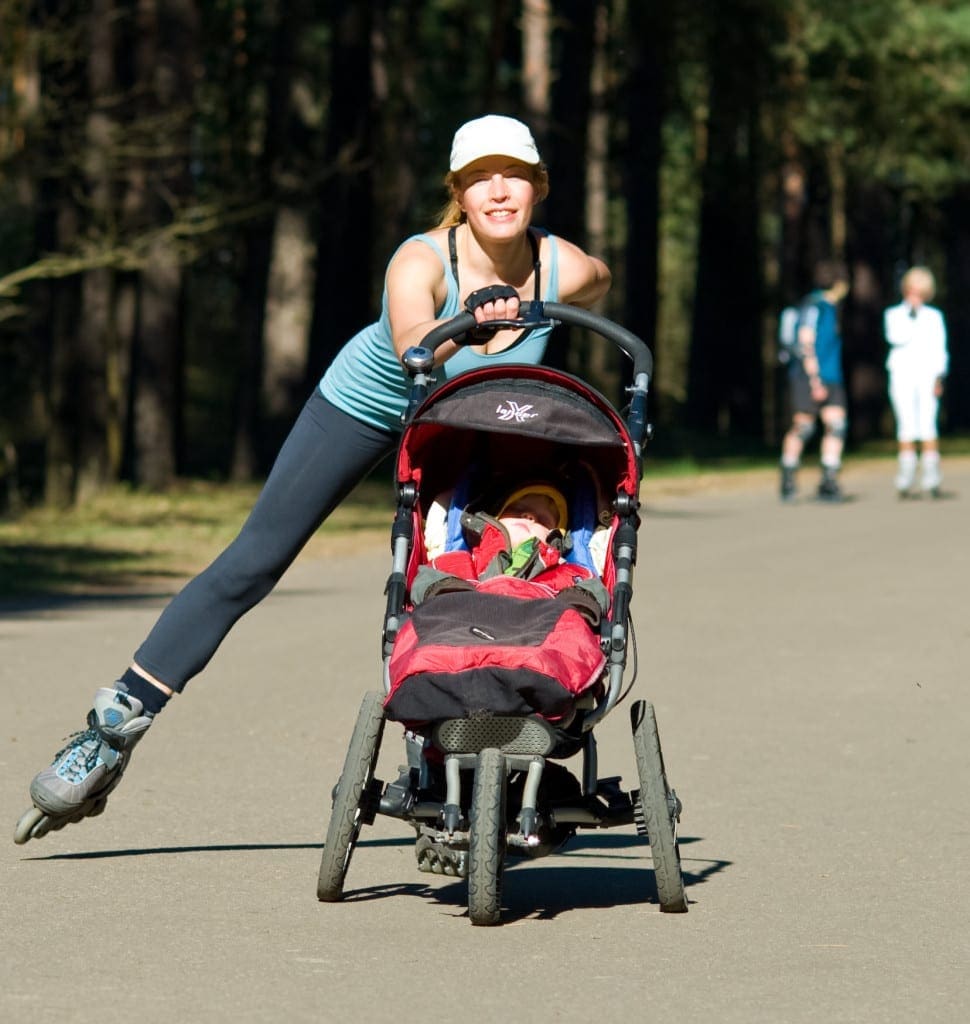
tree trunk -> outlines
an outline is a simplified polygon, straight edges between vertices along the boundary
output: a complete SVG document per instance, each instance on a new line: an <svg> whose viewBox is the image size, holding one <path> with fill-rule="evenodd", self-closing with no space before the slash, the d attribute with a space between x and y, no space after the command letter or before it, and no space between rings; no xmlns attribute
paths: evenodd
<svg viewBox="0 0 970 1024"><path fill-rule="evenodd" d="M556 67L569 69L568 73L559 74L551 84L551 113L540 120L543 131L537 138L543 156L550 169L550 193L538 220L556 234L580 245L587 245L587 158L589 143L593 58L593 45L596 4L584 0L567 0L556 5L553 50ZM582 332L561 327L554 332L545 357L546 364L564 370L568 365L581 374L590 368L583 363L590 346L582 341ZM606 257L606 250L597 250L597 254ZM535 94L530 102L537 102Z"/></svg>
<svg viewBox="0 0 970 1024"><path fill-rule="evenodd" d="M120 414L120 406L109 406L107 371L110 351L115 343L114 316L114 270L100 268L85 271L81 284L81 314L78 322L77 445L76 497L81 502L103 488L112 478L113 467L108 445L109 432L117 437L124 429L119 422L109 422L109 416ZM89 99L84 158L84 175L87 188L89 229L96 237L105 238L112 229L114 206L114 184L111 170L116 144L116 125L109 111L117 86L114 63L114 0L94 0L88 23L88 52L87 75Z"/></svg>
<svg viewBox="0 0 970 1024"><path fill-rule="evenodd" d="M70 278L49 282L44 289L50 296L50 317L47 327L48 365L49 376L47 405L49 418L49 429L46 443L44 500L46 504L63 509L74 503L76 492L76 453L77 393L73 385L75 380L75 333L80 304L78 294L78 278Z"/></svg>
<svg viewBox="0 0 970 1024"><path fill-rule="evenodd" d="M804 229L804 214L808 203L806 166L801 148L789 126L790 112L783 103L781 110L779 134L776 144L779 155L778 168L768 180L770 194L775 194L779 221L778 244L767 252L764 263L766 280L773 286L774 299L765 315L764 342L765 389L764 410L764 430L766 439L776 446L791 424L791 411L788 407L788 387L787 370L777 359L777 324L782 309L798 302L808 287L809 275L805 260ZM789 97L801 99L802 81L788 78L784 90Z"/></svg>
<svg viewBox="0 0 970 1024"><path fill-rule="evenodd" d="M842 309L843 365L848 394L850 433L854 441L868 440L891 432L891 416L887 399L886 352L882 319L883 309L894 300L894 288L888 258L893 248L891 236L894 220L891 201L884 188L867 181L853 184L849 192L846 247L851 254L852 289Z"/></svg>
<svg viewBox="0 0 970 1024"><path fill-rule="evenodd" d="M130 458L132 425L130 416L133 397L131 383L133 378L132 369L137 325L138 287L137 276L131 272L119 272L114 275L113 309L112 322L116 333L109 347L106 368L106 387L109 412L108 417L107 443L112 479L120 479L131 466L126 466L126 458Z"/></svg>
<svg viewBox="0 0 970 1024"><path fill-rule="evenodd" d="M306 215L294 202L278 207L276 213L248 224L245 231L245 259L242 278L241 363L235 414L235 432L231 478L248 480L269 465L298 408L296 390L302 392L307 355L310 258L307 246L308 228ZM250 187L257 199L273 203L297 181L296 167L306 161L304 131L294 101L293 86L298 60L298 43L310 17L309 4L302 2L274 5L264 128L261 150L252 162ZM262 85L255 61L249 61L239 88L244 97L258 92ZM251 117L251 101L242 103L239 118L244 126Z"/></svg>
<svg viewBox="0 0 970 1024"><path fill-rule="evenodd" d="M327 139L324 162L325 178L318 195L320 222L308 375L313 384L348 339L373 317L370 264L373 223L373 135L375 119L372 112L371 7L348 0L338 0L333 4L331 74L332 96L328 112Z"/></svg>
<svg viewBox="0 0 970 1024"><path fill-rule="evenodd" d="M261 419L259 402L263 365L264 316L272 246L273 225L269 218L261 218L247 225L244 236L245 257L242 275L239 318L239 357L234 418L235 428L230 478L240 482L251 479L257 474L261 461L259 439Z"/></svg>
<svg viewBox="0 0 970 1024"><path fill-rule="evenodd" d="M966 344L970 336L970 188L965 187L956 192L945 204L945 257L946 261L945 290L938 299L946 316L949 342L950 366L943 403L942 427L945 433L967 430L970 426L970 345Z"/></svg>
<svg viewBox="0 0 970 1024"><path fill-rule="evenodd" d="M272 248L264 330L264 362L262 380L263 409L272 433L278 433L280 424L290 422L304 399L313 287L313 249L309 219L304 208L284 205L277 212Z"/></svg>
<svg viewBox="0 0 970 1024"><path fill-rule="evenodd" d="M192 0L135 0L136 74L133 132L138 133L145 156L131 161L125 207L129 227L136 232L168 224L179 214L188 195L187 162L183 154L190 152L190 107L195 76L196 12ZM177 450L179 437L182 359L181 315L182 272L180 254L174 241L161 233L150 247L138 280L138 309L133 372L132 472L135 482L156 491L172 484L177 472ZM164 136L148 127L154 123L165 128Z"/></svg>
<svg viewBox="0 0 970 1024"><path fill-rule="evenodd" d="M522 67L523 95L526 114L538 139L546 139L550 112L551 82L551 9L550 0L522 0Z"/></svg>
<svg viewBox="0 0 970 1024"><path fill-rule="evenodd" d="M136 459L134 471L135 483L153 490L163 490L173 482L176 475L176 418L173 411L178 407L179 385L180 324L178 314L182 277L180 265L170 246L161 243L150 251L148 264L139 276L139 311L135 371L136 384L134 405L133 430Z"/></svg>
<svg viewBox="0 0 970 1024"><path fill-rule="evenodd" d="M586 224L585 239L587 247L610 262L609 198L610 144L609 52L610 40L609 4L601 2L595 5L594 15L592 57L589 79L589 107L584 211ZM602 338L586 332L577 332L569 354L571 363L581 375L592 382L615 402L620 405L621 387L619 368L619 355L616 349Z"/></svg>
<svg viewBox="0 0 970 1024"><path fill-rule="evenodd" d="M381 153L408 154L412 157L395 161L394 173L376 176L374 201L376 213L374 250L384 258L394 251L406 234L414 228L414 207L419 188L414 159L421 145L419 129L423 114L419 97L419 81L422 69L420 28L422 0L402 0L395 20L391 19L386 4L374 9L373 50L371 65L375 108L384 112L378 127Z"/></svg>
<svg viewBox="0 0 970 1024"><path fill-rule="evenodd" d="M44 499L47 504L64 508L73 503L76 493L79 410L77 327L80 311L78 277L42 282L35 293L36 308L40 311L47 378L44 477ZM68 169L73 167L65 142L72 119L77 116L84 93L84 65L66 37L61 37L49 53L51 60L40 68L44 92L60 97L43 128L44 168L52 171L40 181L36 250L44 254L74 249L82 229L82 210L68 180ZM54 16L61 13L53 2L42 6L42 16Z"/></svg>
<svg viewBox="0 0 970 1024"><path fill-rule="evenodd" d="M492 0L491 6L490 30L485 58L485 78L481 97L482 109L488 111L500 108L502 91L499 81L500 70L505 62L507 45L511 33L507 30L513 22L513 16L509 10L514 0Z"/></svg>
<svg viewBox="0 0 970 1024"><path fill-rule="evenodd" d="M567 0L557 4L554 49L557 66L570 69L554 78L551 95L552 113L548 134L538 138L541 152L550 168L550 195L545 204L544 218L554 232L581 245L586 243L586 162L590 118L594 47L590 41L597 39L600 47L604 45L601 23L599 37L595 37L596 13L602 5L583 0ZM602 69L596 73L602 79Z"/></svg>
<svg viewBox="0 0 970 1024"><path fill-rule="evenodd" d="M107 441L109 414L106 373L108 349L114 334L112 327L113 303L113 270L98 269L85 272L81 282L81 312L77 325L77 353L78 359L76 387L78 417L76 440L77 455L75 497L78 502L83 502L104 488L113 476Z"/></svg>
<svg viewBox="0 0 970 1024"><path fill-rule="evenodd" d="M757 159L758 108L757 79L751 68L759 59L755 14L743 3L731 6L710 45L709 115L707 125L707 155L703 175L697 274L688 379L687 424L695 432L722 437L761 437L761 299L757 185L760 170Z"/></svg>
<svg viewBox="0 0 970 1024"><path fill-rule="evenodd" d="M660 172L662 152L661 132L665 108L666 73L664 56L671 43L670 13L666 6L631 3L628 7L625 37L629 61L626 102L627 140L623 176L626 188L627 232L624 266L624 322L627 327L651 346L659 369L667 355L657 334L660 226Z"/></svg>

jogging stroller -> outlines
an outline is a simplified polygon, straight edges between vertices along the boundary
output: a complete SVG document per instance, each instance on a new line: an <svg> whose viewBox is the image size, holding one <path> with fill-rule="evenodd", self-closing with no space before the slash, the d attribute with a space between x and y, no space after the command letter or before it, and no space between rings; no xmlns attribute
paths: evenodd
<svg viewBox="0 0 970 1024"><path fill-rule="evenodd" d="M579 830L633 825L650 846L661 911L687 912L676 832L682 805L667 781L653 706L637 700L630 709L639 786L624 792L618 778L598 779L594 728L624 696L624 674L632 644L630 606L636 552L642 448L650 436L646 405L653 358L643 341L610 320L574 306L533 301L522 320L495 325L525 328L542 322L591 329L633 359L631 401L624 418L596 391L575 376L540 366L509 365L473 370L432 389L433 350L447 339L462 341L476 322L467 312L436 328L403 358L410 381L410 401L396 463L397 498L383 635L384 688L365 695L338 783L320 868L318 899L338 902L360 830L382 812L415 828L419 867L468 878L468 912L473 925L495 925L501 917L503 867L507 856L539 857L558 849ZM441 572L428 556L430 519L442 515L446 550L467 549L468 510L530 480L555 480L568 500L568 530L563 533L555 586L494 566L482 581L470 573ZM409 765L388 785L374 777L386 720L401 722L406 730ZM574 756L582 765L576 776L564 764ZM603 543L599 564L591 557L595 539Z"/></svg>

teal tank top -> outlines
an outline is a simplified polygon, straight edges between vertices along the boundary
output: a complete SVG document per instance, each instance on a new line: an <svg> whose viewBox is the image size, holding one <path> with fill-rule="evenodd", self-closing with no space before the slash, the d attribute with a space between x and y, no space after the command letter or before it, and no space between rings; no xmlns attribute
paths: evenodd
<svg viewBox="0 0 970 1024"><path fill-rule="evenodd" d="M388 312L388 299L385 285L380 319L361 330L342 348L325 373L319 384L320 394L336 407L373 427L396 433L400 431L407 404L407 378L392 344ZM484 355L464 346L434 372L438 382L479 367L517 363L538 364L542 360L552 327L539 327L501 352ZM443 263L447 285L447 295L440 309L436 311L436 319L449 319L461 313L458 285L449 262L436 242L426 234L418 234L401 244L416 240L431 246ZM555 236L534 227L533 232L549 238L549 275L544 301L558 302L558 253Z"/></svg>

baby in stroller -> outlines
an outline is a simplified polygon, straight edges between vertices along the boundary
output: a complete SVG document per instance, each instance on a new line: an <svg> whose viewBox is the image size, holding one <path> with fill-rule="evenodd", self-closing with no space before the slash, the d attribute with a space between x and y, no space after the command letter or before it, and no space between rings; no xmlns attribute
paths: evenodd
<svg viewBox="0 0 970 1024"><path fill-rule="evenodd" d="M465 564L462 559L463 553L455 553L454 537L450 545L447 529L447 505L452 495L443 496L433 503L425 528L425 543L430 564L439 570L470 574L481 580L498 573L529 579L565 561L565 555L573 546L573 539L569 532L569 512L563 491L553 483L537 479L513 490L505 498L494 516L483 510L475 513L465 510L459 518L463 539L468 546ZM597 575L601 574L605 559L606 528L598 525L588 542L590 558L583 560Z"/></svg>
<svg viewBox="0 0 970 1024"><path fill-rule="evenodd" d="M389 663L389 692L385 705L390 718L412 723L478 714L538 714L560 725L567 725L575 710L575 698L598 683L606 663L598 627L610 604L586 539L607 530L596 526L594 501L586 500L586 520L570 530L570 511L562 488L546 480L534 480L498 491L501 498L467 503L454 493L434 503L440 508L449 503L444 541L432 536L427 559L415 571L410 589L413 611L397 638ZM433 514L428 514L430 533L440 533Z"/></svg>

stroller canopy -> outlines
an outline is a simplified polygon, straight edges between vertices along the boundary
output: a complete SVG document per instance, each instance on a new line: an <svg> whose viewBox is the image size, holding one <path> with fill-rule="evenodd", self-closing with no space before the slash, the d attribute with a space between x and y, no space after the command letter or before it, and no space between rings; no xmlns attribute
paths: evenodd
<svg viewBox="0 0 970 1024"><path fill-rule="evenodd" d="M476 370L447 381L424 401L403 433L398 452L397 473L398 483L416 482L424 510L437 493L453 487L470 473L474 476L471 493L496 496L515 481L544 478L569 480L581 465L583 474L591 477L602 499L611 500L620 489L633 497L638 492L639 470L635 450L622 417L602 395L578 378L543 366L505 366Z"/></svg>

